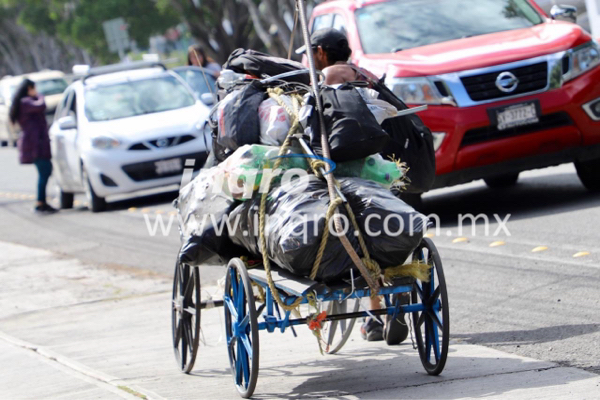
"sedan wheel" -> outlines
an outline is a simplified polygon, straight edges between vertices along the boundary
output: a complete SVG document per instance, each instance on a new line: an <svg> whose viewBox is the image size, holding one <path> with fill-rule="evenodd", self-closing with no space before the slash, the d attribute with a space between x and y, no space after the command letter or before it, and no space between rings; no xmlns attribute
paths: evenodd
<svg viewBox="0 0 600 400"><path fill-rule="evenodd" d="M105 198L97 196L93 189L86 170L84 168L82 173L83 177L83 183L85 188L85 192L89 205L89 209L93 212L101 212L106 210L106 203Z"/></svg>

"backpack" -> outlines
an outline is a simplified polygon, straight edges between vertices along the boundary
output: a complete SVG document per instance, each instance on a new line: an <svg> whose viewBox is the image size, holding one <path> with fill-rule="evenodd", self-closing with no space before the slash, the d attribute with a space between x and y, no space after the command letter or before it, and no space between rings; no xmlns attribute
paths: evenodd
<svg viewBox="0 0 600 400"><path fill-rule="evenodd" d="M392 157L406 163L409 168L407 176L410 181L405 193L419 194L430 190L434 184L436 169L435 152L433 142L433 136L430 130L415 113L403 116L387 119L382 124L382 128L388 133L391 138L385 148L381 153L384 158ZM405 103L401 100L386 86L380 82L371 82L372 86L379 94L379 98L392 104L399 110L409 109Z"/></svg>
<svg viewBox="0 0 600 400"><path fill-rule="evenodd" d="M340 162L361 159L384 150L389 136L378 123L375 117L360 94L351 83L346 83L337 88L325 87L320 90L323 110L323 116L330 148L331 158L334 162ZM315 101L312 97L308 103L313 106L313 111L308 119L305 131L310 138L310 145L317 155L322 156L320 125L318 115L314 106Z"/></svg>
<svg viewBox="0 0 600 400"><path fill-rule="evenodd" d="M260 126L258 108L266 96L265 87L257 80L252 80L251 82L239 89L235 90L222 100L217 110L218 128L217 143L224 148L231 150L235 150L243 145L259 143L260 137Z"/></svg>

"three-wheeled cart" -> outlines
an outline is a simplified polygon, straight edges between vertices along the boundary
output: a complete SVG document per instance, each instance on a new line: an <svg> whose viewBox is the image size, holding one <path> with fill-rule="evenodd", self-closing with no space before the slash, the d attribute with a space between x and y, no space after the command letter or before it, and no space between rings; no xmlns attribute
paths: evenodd
<svg viewBox="0 0 600 400"><path fill-rule="evenodd" d="M422 363L428 375L439 375L444 368L448 352L449 334L449 314L447 290L440 256L433 242L425 237L411 257L430 266L430 277L428 283L412 278L399 278L380 288L378 292L385 304L382 309L361 311L360 299L371 296L371 290L362 279L329 286L276 269L272 270L272 278L284 304L292 304L301 298L301 304L320 301L324 306L323 328L321 334L325 352L334 353L340 350L350 335L355 320L370 315L389 316L396 318L404 314L412 316L412 335ZM265 270L261 268L249 268L240 258L233 258L227 266L225 287L222 301L201 302L199 268L178 264L175 273L172 308L173 344L180 369L187 373L192 370L199 348L201 310L209 306L222 306L225 314L226 340L234 383L241 396L248 399L253 393L257 383L259 368L259 331L282 332L295 326L309 324L316 316L293 317L291 311L284 311L278 305L270 288Z"/></svg>

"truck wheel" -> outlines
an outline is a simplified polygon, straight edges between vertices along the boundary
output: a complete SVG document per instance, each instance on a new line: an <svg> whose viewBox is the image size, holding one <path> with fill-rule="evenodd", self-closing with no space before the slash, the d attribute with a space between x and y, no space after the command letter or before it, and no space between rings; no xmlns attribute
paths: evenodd
<svg viewBox="0 0 600 400"><path fill-rule="evenodd" d="M105 198L97 196L94 191L88 176L87 171L83 168L83 182L85 189L85 193L89 204L89 208L92 212L96 213L97 212L101 212L106 210L106 202Z"/></svg>
<svg viewBox="0 0 600 400"><path fill-rule="evenodd" d="M575 162L575 165L579 179L586 188L591 191L600 191L600 159L595 159L589 161L579 162Z"/></svg>
<svg viewBox="0 0 600 400"><path fill-rule="evenodd" d="M491 188L505 188L513 186L518 182L519 173L514 173L512 174L508 174L496 176L484 179L487 186Z"/></svg>

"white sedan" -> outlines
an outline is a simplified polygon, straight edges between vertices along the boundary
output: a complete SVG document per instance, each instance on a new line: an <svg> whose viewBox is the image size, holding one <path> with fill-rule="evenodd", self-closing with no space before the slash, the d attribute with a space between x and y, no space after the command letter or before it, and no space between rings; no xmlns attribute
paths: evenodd
<svg viewBox="0 0 600 400"><path fill-rule="evenodd" d="M198 169L207 157L210 136L204 129L204 124L209 112L208 107L194 97L189 87L176 74L161 67L151 67L146 64L101 67L90 70L86 77L73 83L67 88L62 102L58 105L54 122L50 129L54 171L60 190L61 209L73 207L73 195L81 191L86 194L92 211L97 212L106 209L106 197L176 184L180 182L184 167L193 165Z"/></svg>

